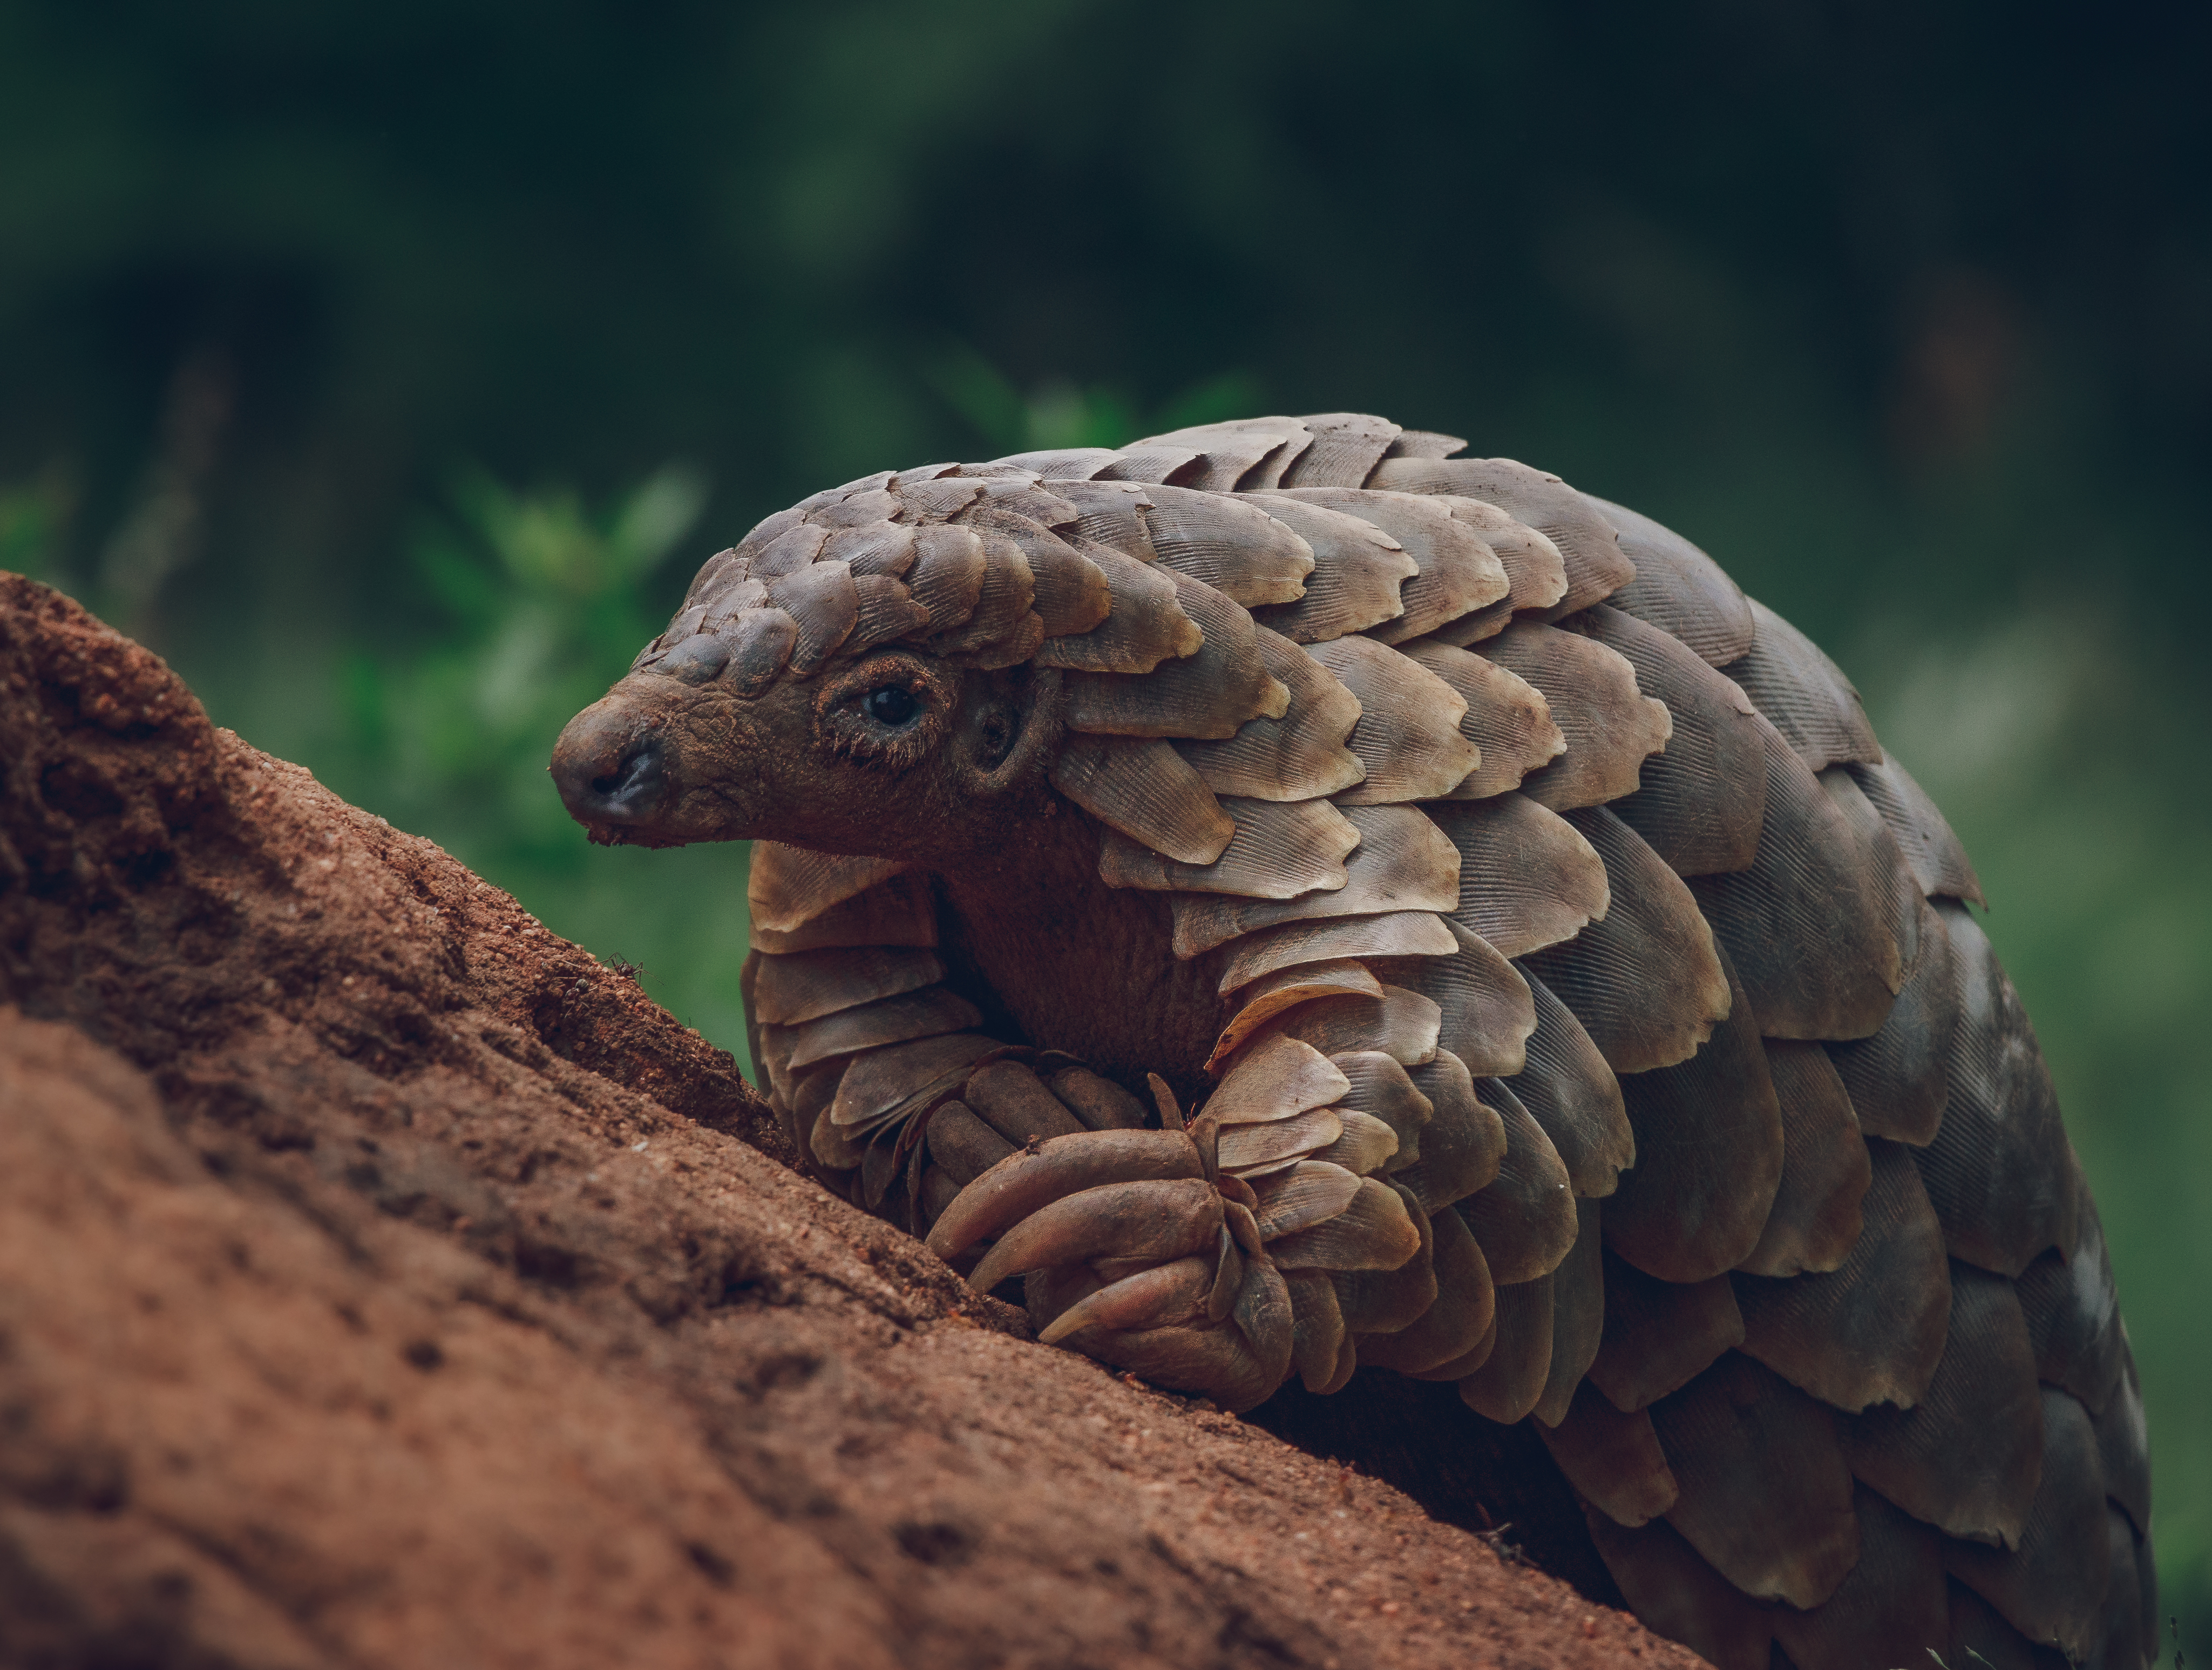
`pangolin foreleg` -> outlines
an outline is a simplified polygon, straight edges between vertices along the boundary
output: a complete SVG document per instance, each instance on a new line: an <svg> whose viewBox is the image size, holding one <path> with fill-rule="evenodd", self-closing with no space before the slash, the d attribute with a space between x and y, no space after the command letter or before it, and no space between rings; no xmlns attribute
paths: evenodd
<svg viewBox="0 0 2212 1670"><path fill-rule="evenodd" d="M1437 1236L1414 1192L1318 1157L1352 1139L1360 1160L1389 1159L1401 1148L1395 1128L1349 1104L1386 1098L1402 1126L1416 1126L1411 1082L1396 1094L1375 1061L1346 1057L1359 1080L1308 1042L1279 1035L1245 1055L1188 1123L1162 1084L1159 1129L1109 1123L1141 1116L1133 1098L1081 1067L1063 1067L1048 1083L1027 1065L1001 1059L971 1077L960 1098L932 1108L918 1199L930 1246L984 1291L1019 1275L1039 1337L1242 1412L1268 1397L1295 1368L1314 1390L1340 1387L1358 1361L1352 1321L1384 1333L1405 1312L1425 1321L1425 1337L1401 1342L1411 1367L1465 1356L1492 1323L1489 1283L1471 1237L1455 1218L1446 1230L1443 1259L1471 1303L1437 1308Z"/></svg>

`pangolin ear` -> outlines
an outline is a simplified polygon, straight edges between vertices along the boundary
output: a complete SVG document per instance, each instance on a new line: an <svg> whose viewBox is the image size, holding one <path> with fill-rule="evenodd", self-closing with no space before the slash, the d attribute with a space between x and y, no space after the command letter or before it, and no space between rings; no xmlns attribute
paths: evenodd
<svg viewBox="0 0 2212 1670"><path fill-rule="evenodd" d="M972 799L999 798L1042 781L1058 750L1063 733L1061 673L1055 668L1038 668L1030 672L1018 668L981 674L971 683L968 701L976 706L975 723L963 724L960 732L968 751L958 762L961 791Z"/></svg>

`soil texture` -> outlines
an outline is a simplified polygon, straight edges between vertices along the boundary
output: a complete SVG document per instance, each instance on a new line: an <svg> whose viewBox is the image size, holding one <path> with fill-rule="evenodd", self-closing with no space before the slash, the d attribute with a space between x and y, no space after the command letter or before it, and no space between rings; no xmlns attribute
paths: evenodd
<svg viewBox="0 0 2212 1670"><path fill-rule="evenodd" d="M792 1172L774 1123L732 1060L453 859L218 728L160 659L40 586L0 576L0 1664L275 1670L294 1667L1145 1666L1690 1666L1697 1661L1390 1489L1196 1402L1159 1394L1030 1339L1017 1312L973 1295L924 1248Z"/></svg>

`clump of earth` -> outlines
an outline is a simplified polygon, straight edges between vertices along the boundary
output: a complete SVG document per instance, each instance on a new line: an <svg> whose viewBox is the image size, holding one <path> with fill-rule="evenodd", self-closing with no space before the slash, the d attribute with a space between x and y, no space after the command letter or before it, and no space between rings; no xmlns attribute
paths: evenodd
<svg viewBox="0 0 2212 1670"><path fill-rule="evenodd" d="M161 661L41 586L0 577L0 1663L254 1670L329 1666L1337 1666L1696 1664L1693 1656L1512 1557L1513 1536L1443 1524L1387 1484L1031 1339L1019 1312L972 1293L924 1248L796 1175L770 1114L731 1060L457 862L218 727Z"/></svg>

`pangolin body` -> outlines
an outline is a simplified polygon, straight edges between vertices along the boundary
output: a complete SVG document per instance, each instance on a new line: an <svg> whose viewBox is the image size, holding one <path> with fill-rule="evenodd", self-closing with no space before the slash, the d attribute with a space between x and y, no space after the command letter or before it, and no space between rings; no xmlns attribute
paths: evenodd
<svg viewBox="0 0 2212 1670"><path fill-rule="evenodd" d="M831 1187L909 1227L988 1287L1019 1275L1042 1338L1247 1409L1291 1378L1332 1394L1363 1364L1456 1385L1469 1423L1533 1424L1629 1606L1726 1670L1969 1662L2136 1667L2157 1643L2143 1412L2098 1220L2022 1006L1967 906L1983 902L1972 865L1929 799L1877 743L1852 686L1820 652L1679 536L1528 467L1364 416L1217 424L1133 444L878 474L813 496L707 562L671 627L565 735L554 768L572 810L603 840L755 839L746 998L757 1054L793 1143Z"/></svg>

